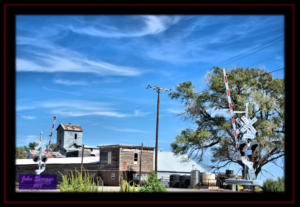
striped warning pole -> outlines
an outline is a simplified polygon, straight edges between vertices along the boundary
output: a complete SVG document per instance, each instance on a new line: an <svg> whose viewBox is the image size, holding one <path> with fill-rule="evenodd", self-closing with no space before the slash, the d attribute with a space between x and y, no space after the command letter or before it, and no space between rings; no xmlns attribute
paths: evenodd
<svg viewBox="0 0 300 207"><path fill-rule="evenodd" d="M237 136L236 126L234 116L233 107L230 96L229 88L228 84L227 73L225 69L223 69L224 78L226 90L227 97L230 110L231 117L233 129L234 130L234 134L236 146L236 149L238 149Z"/></svg>
<svg viewBox="0 0 300 207"><path fill-rule="evenodd" d="M51 139L54 127L56 118L56 116L53 117L54 119L51 131L50 136L49 143L47 147L47 155L48 157L49 148L51 143Z"/></svg>

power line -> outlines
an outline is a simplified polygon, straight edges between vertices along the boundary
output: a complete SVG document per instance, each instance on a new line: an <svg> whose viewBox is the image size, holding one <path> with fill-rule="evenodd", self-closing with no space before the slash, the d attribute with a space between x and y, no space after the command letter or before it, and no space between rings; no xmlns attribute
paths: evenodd
<svg viewBox="0 0 300 207"><path fill-rule="evenodd" d="M233 63L231 62L236 61L240 59L244 58L248 56L256 53L262 50L271 46L277 42L275 41L277 41L283 37L283 35L281 35L275 38L270 41L266 42L263 46L259 46L255 47L248 51L247 51L244 53L239 54L228 59L219 63L220 64L224 64Z"/></svg>
<svg viewBox="0 0 300 207"><path fill-rule="evenodd" d="M252 67L259 64L263 64L262 61L266 62L266 60L270 60L278 56L278 54L271 56L265 59L263 59L263 60L250 65L249 67Z"/></svg>

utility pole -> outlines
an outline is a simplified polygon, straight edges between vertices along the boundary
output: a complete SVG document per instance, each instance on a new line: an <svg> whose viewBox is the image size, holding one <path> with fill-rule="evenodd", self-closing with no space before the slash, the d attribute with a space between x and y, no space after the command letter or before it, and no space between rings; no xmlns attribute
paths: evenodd
<svg viewBox="0 0 300 207"><path fill-rule="evenodd" d="M140 162L139 177L139 183L141 187L141 182L142 168L142 157L143 145L143 141L142 143L140 153Z"/></svg>
<svg viewBox="0 0 300 207"><path fill-rule="evenodd" d="M83 164L84 150L84 144L82 145L82 149L81 162L81 172L82 174Z"/></svg>
<svg viewBox="0 0 300 207"><path fill-rule="evenodd" d="M160 94L161 90L164 91L171 91L171 89L167 89L159 87L153 87L149 85L148 84L147 89L150 88L156 91L157 91L158 95L157 102L157 111L156 128L156 136L155 153L155 173L157 173L157 160L158 144L158 134L159 118L159 108L160 98Z"/></svg>

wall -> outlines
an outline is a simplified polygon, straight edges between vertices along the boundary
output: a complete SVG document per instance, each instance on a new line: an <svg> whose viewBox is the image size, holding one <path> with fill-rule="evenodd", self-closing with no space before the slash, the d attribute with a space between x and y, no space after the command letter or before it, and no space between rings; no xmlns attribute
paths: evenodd
<svg viewBox="0 0 300 207"><path fill-rule="evenodd" d="M75 143L78 145L82 145L82 132L74 131L64 131L64 145L62 145L66 148L70 148L70 144L71 146L74 142ZM77 138L75 141L75 134L77 134Z"/></svg>
<svg viewBox="0 0 300 207"><path fill-rule="evenodd" d="M100 169L105 170L118 170L119 168L119 148L102 148L104 149L100 149ZM108 164L108 152L111 152L111 164Z"/></svg>
<svg viewBox="0 0 300 207"><path fill-rule="evenodd" d="M139 172L140 168L140 160L141 150L137 149L134 149L120 148L120 168L118 168L122 171L127 170L132 170L138 172ZM143 150L142 153L142 167L141 171L144 172L150 172L152 169L153 171L153 151L151 150ZM134 162L134 153L138 153L138 158L137 162Z"/></svg>

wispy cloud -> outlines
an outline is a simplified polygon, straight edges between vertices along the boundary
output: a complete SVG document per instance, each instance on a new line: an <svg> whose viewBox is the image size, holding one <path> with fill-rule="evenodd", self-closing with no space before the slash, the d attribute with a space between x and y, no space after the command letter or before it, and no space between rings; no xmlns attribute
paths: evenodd
<svg viewBox="0 0 300 207"><path fill-rule="evenodd" d="M149 133L149 131L141 130L139 129L127 128L111 127L105 127L108 129L115 131L121 132L134 133Z"/></svg>
<svg viewBox="0 0 300 207"><path fill-rule="evenodd" d="M67 94L75 96L79 96L80 94L81 93L75 92L73 92L65 90L61 90L45 87L47 86L42 86L42 89L49 91L57 92L60 93Z"/></svg>
<svg viewBox="0 0 300 207"><path fill-rule="evenodd" d="M29 110L35 109L35 107L34 106L24 105L17 105L16 107L16 111L20 111Z"/></svg>
<svg viewBox="0 0 300 207"><path fill-rule="evenodd" d="M175 115L180 115L184 113L185 111L181 109L175 109L169 108L171 109L167 109L167 112Z"/></svg>
<svg viewBox="0 0 300 207"><path fill-rule="evenodd" d="M151 112L143 112L139 110L134 110L133 116L137 117L141 117L151 114Z"/></svg>
<svg viewBox="0 0 300 207"><path fill-rule="evenodd" d="M142 74L147 71L140 68L116 64L112 63L113 62L104 61L99 58L88 58L85 54L60 45L53 42L54 37L48 37L48 39L44 39L38 35L33 34L33 37L27 37L25 38L21 36L17 38L17 47L16 70L22 72L45 72L49 73L60 72L85 73L91 73L103 76L138 76Z"/></svg>
<svg viewBox="0 0 300 207"><path fill-rule="evenodd" d="M150 15L135 15L131 16L127 16L124 21L124 25L117 24L113 24L113 21L109 26L106 24L101 24L101 21L97 21L95 24L90 21L85 21L81 19L74 24L69 25L69 29L74 32L82 34L100 37L111 38L120 38L135 37L139 37L156 34L160 33L168 29L172 25L177 23L181 19L177 16L166 16L160 15L156 16ZM135 24L133 28L129 26ZM125 24L128 27L124 27Z"/></svg>
<svg viewBox="0 0 300 207"><path fill-rule="evenodd" d="M63 85L72 86L78 85L79 86L84 86L90 84L86 81L75 81L64 79L57 79L53 80L54 83Z"/></svg>
<svg viewBox="0 0 300 207"><path fill-rule="evenodd" d="M43 102L39 103L39 107L42 107L51 109L50 113L62 116L78 117L87 116L96 116L113 117L117 118L134 117L141 117L145 116L149 114L149 112L144 112L139 110L135 110L132 112L122 112L114 106L117 104L100 102L96 102L80 100L58 100L54 102Z"/></svg>
<svg viewBox="0 0 300 207"><path fill-rule="evenodd" d="M35 118L37 117L28 115L25 115L21 116L22 118L30 120L37 119Z"/></svg>
<svg viewBox="0 0 300 207"><path fill-rule="evenodd" d="M139 69L132 67L122 66L98 60L94 61L80 56L82 55L71 55L67 53L63 55L57 54L50 54L49 55L50 51L44 51L34 55L32 52L32 55L37 57L35 60L31 58L31 60L19 57L16 60L16 65L17 71L24 72L50 72L48 73L60 72L87 73L91 73L104 76L106 75L125 76L137 76L143 73Z"/></svg>

